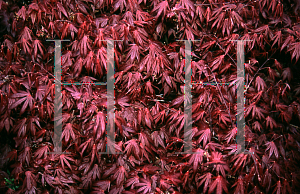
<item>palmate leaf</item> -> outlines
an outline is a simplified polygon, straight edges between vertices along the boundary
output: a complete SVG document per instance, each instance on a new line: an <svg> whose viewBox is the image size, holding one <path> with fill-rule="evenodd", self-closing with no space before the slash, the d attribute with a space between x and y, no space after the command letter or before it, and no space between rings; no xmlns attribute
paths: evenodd
<svg viewBox="0 0 300 194"><path fill-rule="evenodd" d="M77 87L73 85L72 87L74 88L68 87L66 87L66 88L71 94L73 98L77 100L81 99L82 95L81 91L79 91Z"/></svg>
<svg viewBox="0 0 300 194"><path fill-rule="evenodd" d="M73 140L74 142L76 138L75 135L74 131L73 126L71 123L67 123L64 128L64 130L63 130L61 139L65 139L66 142L69 142L70 136Z"/></svg>
<svg viewBox="0 0 300 194"><path fill-rule="evenodd" d="M45 97L46 85L39 85L37 88L35 98L35 100L39 100L37 101L42 102Z"/></svg>
<svg viewBox="0 0 300 194"><path fill-rule="evenodd" d="M132 177L127 180L126 179L126 183L125 187L127 187L131 186L131 190L132 189L137 185L135 184L139 183L139 176L136 175Z"/></svg>
<svg viewBox="0 0 300 194"><path fill-rule="evenodd" d="M147 12L145 12L141 10L137 10L136 13L136 20L139 21L146 21L150 18L150 14Z"/></svg>
<svg viewBox="0 0 300 194"><path fill-rule="evenodd" d="M119 8L121 12L125 10L123 9L127 7L127 3L126 0L117 0L116 2L115 0L114 8L114 12L118 10Z"/></svg>
<svg viewBox="0 0 300 194"><path fill-rule="evenodd" d="M222 111L221 113L220 111L219 120L220 124L222 121L222 123L227 124L229 122L231 122L230 118L228 113Z"/></svg>
<svg viewBox="0 0 300 194"><path fill-rule="evenodd" d="M219 56L212 62L210 66L212 69L212 71L214 71L219 68L220 68L220 67L224 60L225 55L221 55Z"/></svg>
<svg viewBox="0 0 300 194"><path fill-rule="evenodd" d="M93 133L98 140L105 132L106 126L106 119L104 113L101 111L99 111L96 115L96 122L94 126L94 130Z"/></svg>
<svg viewBox="0 0 300 194"><path fill-rule="evenodd" d="M23 7L18 11L17 15L24 20L27 18L26 15L26 10L25 6L21 6Z"/></svg>
<svg viewBox="0 0 300 194"><path fill-rule="evenodd" d="M198 140L197 142L198 144L202 142L200 141L203 141L203 147L205 147L208 141L209 142L211 141L211 137L212 133L211 135L211 129L209 128L204 129L206 130L202 130L195 135L196 136L200 135L201 133L201 135Z"/></svg>
<svg viewBox="0 0 300 194"><path fill-rule="evenodd" d="M254 72L256 72L257 68L256 66L253 66L259 62L255 59L253 58L248 62L250 63L245 63L245 70L251 74L252 74L253 76Z"/></svg>
<svg viewBox="0 0 300 194"><path fill-rule="evenodd" d="M261 91L262 90L263 92L266 87L266 84L264 80L259 76L257 76L255 81L255 85L258 91Z"/></svg>
<svg viewBox="0 0 300 194"><path fill-rule="evenodd" d="M23 91L18 91L18 93L12 95L11 98L20 98L20 99L13 103L10 107L10 109L14 109L22 103L24 102L24 103L21 109L20 114L23 114L28 106L30 109L30 111L33 107L34 102L34 98L32 97L30 92L28 90L27 92Z"/></svg>
<svg viewBox="0 0 300 194"><path fill-rule="evenodd" d="M45 158L47 157L47 153L51 151L50 150L48 146L46 145L45 145L41 147L35 152L34 156L35 154L36 159L41 159L42 157Z"/></svg>
<svg viewBox="0 0 300 194"><path fill-rule="evenodd" d="M64 4L62 4L59 2L57 2L57 7L59 11L59 12L64 14L66 18L68 18L68 14L63 5Z"/></svg>
<svg viewBox="0 0 300 194"><path fill-rule="evenodd" d="M123 15L123 19L127 21L129 24L133 26L134 24L134 19L135 21L133 13L129 11L128 11Z"/></svg>
<svg viewBox="0 0 300 194"><path fill-rule="evenodd" d="M229 144L233 139L234 141L235 136L237 133L237 127L234 127L236 128L231 129L227 135L226 134L225 140L227 140L227 144Z"/></svg>
<svg viewBox="0 0 300 194"><path fill-rule="evenodd" d="M139 183L134 184L139 187L140 187L137 191L137 192L145 194L147 193L151 193L152 188L151 181L148 179L141 178Z"/></svg>
<svg viewBox="0 0 300 194"><path fill-rule="evenodd" d="M237 182L236 182L231 186L233 187L237 186L236 187L234 191L234 194L244 194L245 192L244 182L242 177L239 177Z"/></svg>
<svg viewBox="0 0 300 194"><path fill-rule="evenodd" d="M132 139L128 141L124 144L126 145L124 152L126 152L129 158L129 155L134 154L134 157L135 155L136 159L139 159L140 158L139 154L140 156L140 148L138 144L136 139Z"/></svg>
<svg viewBox="0 0 300 194"><path fill-rule="evenodd" d="M8 111L0 117L1 118L0 123L0 132L5 128L8 133L12 128L13 126L13 119L14 121L13 116L12 118L9 112L10 111Z"/></svg>
<svg viewBox="0 0 300 194"><path fill-rule="evenodd" d="M275 77L278 77L278 73L272 68L269 67L268 70L269 77L274 81L275 81Z"/></svg>
<svg viewBox="0 0 300 194"><path fill-rule="evenodd" d="M72 171L72 168L69 162L70 161L74 162L76 161L72 158L64 154L62 154L59 156L60 162L61 164L63 169L65 169L65 163Z"/></svg>
<svg viewBox="0 0 300 194"><path fill-rule="evenodd" d="M272 117L268 116L267 118L266 116L266 126L271 129L273 130L273 129L277 127L277 123L276 122Z"/></svg>
<svg viewBox="0 0 300 194"><path fill-rule="evenodd" d="M148 44L148 34L145 30L145 29L137 27L136 29L132 31L133 37L136 44L143 46Z"/></svg>
<svg viewBox="0 0 300 194"><path fill-rule="evenodd" d="M12 151L8 152L8 153L5 158L5 159L9 159L9 161L13 161L17 159L17 150L13 149Z"/></svg>
<svg viewBox="0 0 300 194"><path fill-rule="evenodd" d="M199 34L196 32L198 31L196 31L192 28L188 26L184 29L184 32L182 38L193 40L194 40L195 35Z"/></svg>
<svg viewBox="0 0 300 194"><path fill-rule="evenodd" d="M143 116L143 120L147 127L150 127L148 128L152 129L153 118L148 108L145 108L143 112L144 118Z"/></svg>
<svg viewBox="0 0 300 194"><path fill-rule="evenodd" d="M171 173L167 171L165 171L164 174L161 174L160 179L166 180L167 184L170 183L172 185L173 185L177 187L183 183L183 181L181 179L181 174L179 173ZM152 185L153 183L155 180L156 179L152 179ZM167 189L169 188L168 186ZM157 178L156 176L155 178Z"/></svg>
<svg viewBox="0 0 300 194"><path fill-rule="evenodd" d="M119 188L124 181L125 181L125 177L127 180L128 174L125 168L123 167L125 166L121 166L119 167L114 171L114 176L113 174L112 180L116 180L116 183Z"/></svg>
<svg viewBox="0 0 300 194"><path fill-rule="evenodd" d="M262 108L259 107L255 105L255 102L251 104L246 108L245 113L245 117L247 117L250 113L251 111L252 113L252 118L255 118L257 116L260 121L263 118L265 118L264 115L265 114L268 112Z"/></svg>
<svg viewBox="0 0 300 194"><path fill-rule="evenodd" d="M286 47L289 45L293 44L295 42L294 37L295 36L289 35L285 40L281 47L281 51Z"/></svg>
<svg viewBox="0 0 300 194"><path fill-rule="evenodd" d="M214 28L214 27L217 23L217 30L218 30L221 24L224 24L224 21L223 21L225 17L225 12L221 12L223 13L217 15L217 17L214 17L210 19L212 20L216 18L216 19L212 25L212 28Z"/></svg>
<svg viewBox="0 0 300 194"><path fill-rule="evenodd" d="M31 18L32 23L35 24L35 19L36 21L37 14L36 14L40 9L38 5L39 4L33 3L29 5L28 12L27 12ZM39 15L38 18L39 22L41 18L41 15Z"/></svg>
<svg viewBox="0 0 300 194"><path fill-rule="evenodd" d="M22 44L22 47L25 53L30 54L31 54L31 45L29 41L27 39L23 38L18 42Z"/></svg>
<svg viewBox="0 0 300 194"><path fill-rule="evenodd" d="M287 122L285 123L289 123L290 122L292 118L292 114L288 111L281 111L279 115L279 117L282 119L280 120Z"/></svg>
<svg viewBox="0 0 300 194"><path fill-rule="evenodd" d="M149 80L147 83L146 81L145 88L144 86L146 94L153 95L154 93L154 89L152 88L156 86L153 86L151 82Z"/></svg>
<svg viewBox="0 0 300 194"><path fill-rule="evenodd" d="M233 169L235 169L233 173L234 175L241 167L244 168L246 164L246 161L248 157L246 154L242 153L241 153L235 156L233 156L235 157L231 160L236 162L233 165Z"/></svg>
<svg viewBox="0 0 300 194"><path fill-rule="evenodd" d="M94 190L98 190L92 193L99 194L99 192L101 193L100 189L101 190L103 191L103 193L104 194L104 190L105 192L106 190L110 191L110 189L111 181L107 180L100 180L102 181L98 181L93 184Z"/></svg>
<svg viewBox="0 0 300 194"><path fill-rule="evenodd" d="M230 171L228 164L223 160L223 157L221 153L217 152L212 152L212 155L210 159L210 162L206 163L208 164L212 164L214 165L214 169L219 173L221 172L221 173L225 178L225 170L228 171Z"/></svg>
<svg viewBox="0 0 300 194"><path fill-rule="evenodd" d="M272 171L278 174L279 176L281 174L282 168L280 164L278 162L274 161L273 160L273 164L271 166Z"/></svg>
<svg viewBox="0 0 300 194"><path fill-rule="evenodd" d="M207 153L203 150L199 148L193 151L195 152L192 154L188 154L187 157L189 157L190 155L189 164L192 165L193 163L193 168L194 172L196 172L200 164L201 165L202 165L204 154Z"/></svg>
<svg viewBox="0 0 300 194"><path fill-rule="evenodd" d="M94 73L95 71L95 74L99 73L101 77L103 73L103 70L101 69L107 69L106 58L107 60L107 53L105 47L102 46L101 48L97 50L96 55L95 63L96 67Z"/></svg>
<svg viewBox="0 0 300 194"><path fill-rule="evenodd" d="M226 179L225 179L221 176L217 176L215 179L210 185L208 193L211 194L209 193L213 193L213 192L216 188L216 193L219 194L221 194L223 190L227 193L228 193L228 190L226 184Z"/></svg>
<svg viewBox="0 0 300 194"><path fill-rule="evenodd" d="M64 22L63 28L62 26L61 32L62 36L61 34L61 39L62 39L67 35L68 29L70 24L67 22L65 24Z"/></svg>
<svg viewBox="0 0 300 194"><path fill-rule="evenodd" d="M208 173L205 174L198 178L201 180L198 186L198 187L202 185L204 183L205 183L204 186L203 192L206 193L207 190L209 185L210 185L211 181L213 175L212 174L208 172Z"/></svg>
<svg viewBox="0 0 300 194"><path fill-rule="evenodd" d="M37 54L38 49L42 55L43 57L44 55L43 47L44 47L41 42L41 41L36 39L36 40L33 41L33 50L34 58L36 58Z"/></svg>
<svg viewBox="0 0 300 194"><path fill-rule="evenodd" d="M82 143L79 147L79 150L80 148L81 152L80 151L81 157L86 150L90 150L92 147L94 142L92 140L94 139L90 138L89 139Z"/></svg>
<svg viewBox="0 0 300 194"><path fill-rule="evenodd" d="M153 145L153 141L152 140L148 134L147 132L141 132L139 133L139 137L138 139L140 143L144 146L151 147Z"/></svg>
<svg viewBox="0 0 300 194"><path fill-rule="evenodd" d="M15 129L14 127L14 132L17 132L18 137L24 137L27 133L28 128L26 124L27 120L27 118L22 118L24 119L20 119L16 124Z"/></svg>
<svg viewBox="0 0 300 194"><path fill-rule="evenodd" d="M88 51L88 50L92 50L91 46L90 45L91 41L92 42L90 38L89 39L88 35L84 35L80 42L79 42L78 46L80 50L80 52L82 56L86 56Z"/></svg>
<svg viewBox="0 0 300 194"><path fill-rule="evenodd" d="M296 43L291 44L288 50L289 51L292 53L291 59L293 60L294 58L296 59L295 62L297 63L300 57L300 42L296 42Z"/></svg>
<svg viewBox="0 0 300 194"><path fill-rule="evenodd" d="M136 59L138 63L140 60L140 56L142 52L141 53L141 49L138 45L134 44L131 44L127 51L128 51L128 52L126 56L126 61L130 61L130 63L133 63Z"/></svg>
<svg viewBox="0 0 300 194"><path fill-rule="evenodd" d="M35 190L37 185L36 180L36 178L32 171L26 171L25 174L25 179L23 183L23 189L28 191L32 191L33 187ZM30 193L32 192L27 192ZM33 193L35 193L34 191Z"/></svg>
<svg viewBox="0 0 300 194"><path fill-rule="evenodd" d="M180 0L179 3L179 4L185 8L186 8L186 10L190 13L192 18L194 17L195 7L195 3L193 1L189 0Z"/></svg>
<svg viewBox="0 0 300 194"><path fill-rule="evenodd" d="M159 18L161 15L163 19L164 18L167 12L170 8L169 7L168 1L163 1L161 2L155 6L153 10L151 11L153 12L157 12L156 17L157 18Z"/></svg>
<svg viewBox="0 0 300 194"><path fill-rule="evenodd" d="M273 153L277 159L279 155L279 154L276 144L272 141L273 142L269 142L264 145L267 145L267 147L265 151L266 153L269 149L269 159L272 155Z"/></svg>
<svg viewBox="0 0 300 194"><path fill-rule="evenodd" d="M288 82L290 82L293 76L292 73L291 69L288 67L286 69L285 67L282 73L282 79L284 80L288 80Z"/></svg>
<svg viewBox="0 0 300 194"><path fill-rule="evenodd" d="M282 32L281 31L277 31L272 39L272 41L274 41L272 45L272 48L277 42L279 48L281 46L282 38Z"/></svg>
<svg viewBox="0 0 300 194"><path fill-rule="evenodd" d="M286 179L283 181L283 184L282 193L286 194L287 193L292 194L293 193L291 188L290 185L289 181Z"/></svg>
<svg viewBox="0 0 300 194"><path fill-rule="evenodd" d="M182 105L184 101L184 97L186 96L182 95L179 96L173 100L172 99L171 106L177 107L177 108L181 106Z"/></svg>
<svg viewBox="0 0 300 194"><path fill-rule="evenodd" d="M31 160L32 156L31 149L30 147L25 147L25 149L19 154L18 159L22 164L25 164L25 161L27 165L30 165Z"/></svg>
<svg viewBox="0 0 300 194"><path fill-rule="evenodd" d="M252 125L252 128L256 131L257 131L261 132L262 128L263 128L259 121L255 121Z"/></svg>
<svg viewBox="0 0 300 194"><path fill-rule="evenodd" d="M88 175L84 175L81 179L81 187L85 188L83 189L88 189L92 187L92 180L90 176Z"/></svg>
<svg viewBox="0 0 300 194"><path fill-rule="evenodd" d="M40 118L36 116L30 116L27 120L26 125L27 123L27 126L30 130L31 134L35 136L36 132L37 127L38 128L41 129L40 120Z"/></svg>
<svg viewBox="0 0 300 194"><path fill-rule="evenodd" d="M281 187L282 189L281 181L277 181L277 182L274 189L273 194L275 193L278 194L282 193Z"/></svg>
<svg viewBox="0 0 300 194"><path fill-rule="evenodd" d="M21 42L23 38L24 39L27 40L25 41L32 40L31 33L33 32L26 26L25 26L19 38Z"/></svg>
<svg viewBox="0 0 300 194"><path fill-rule="evenodd" d="M165 132L161 131L154 131L151 135L151 137L154 142L155 147L158 147L160 144L164 149L165 147L164 139L167 138L167 134Z"/></svg>

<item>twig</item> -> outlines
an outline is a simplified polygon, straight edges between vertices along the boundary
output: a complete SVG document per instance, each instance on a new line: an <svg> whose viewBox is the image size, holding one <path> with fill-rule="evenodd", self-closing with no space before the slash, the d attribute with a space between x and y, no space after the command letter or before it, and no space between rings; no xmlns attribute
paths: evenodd
<svg viewBox="0 0 300 194"><path fill-rule="evenodd" d="M237 3L241 3L239 2L220 2L216 3L211 3L197 4L193 4L197 6L198 5L214 5L217 4L215 5L222 4L228 4Z"/></svg>
<svg viewBox="0 0 300 194"><path fill-rule="evenodd" d="M257 74L262 68L270 59L276 52L278 49L278 47L273 54L265 61L257 71L253 77L250 82L247 86L245 90L246 93L251 84Z"/></svg>
<svg viewBox="0 0 300 194"><path fill-rule="evenodd" d="M210 34L209 36L202 27L203 26L200 26L204 34L204 35L208 36L211 40L215 41L217 44L229 58L233 61L235 65L237 65L234 59L227 53L226 52L224 48L218 43L218 40L214 40L211 36L210 38ZM231 117L230 111L227 105L223 95L221 92L220 88L219 87L217 83L217 87L221 95L222 99L224 102L230 118L232 125L233 127L234 125L234 124ZM217 82L215 75L214 76L213 72L209 66L207 64L207 66L211 72L213 76L215 81Z"/></svg>
<svg viewBox="0 0 300 194"><path fill-rule="evenodd" d="M216 84L217 89L218 89L224 103L228 112L232 125L233 127L234 125L234 123L233 123L229 108L228 107L225 100L223 95L220 89L218 84ZM212 76L213 75L215 82L217 82L216 78L211 69L208 65L207 66L211 72Z"/></svg>
<svg viewBox="0 0 300 194"><path fill-rule="evenodd" d="M226 53L225 49L220 45L217 39L218 39L215 35L216 40L214 40L211 36L206 33L202 27L203 26L200 26L204 34L204 35L208 36L211 40L216 42L216 43L225 54L233 61L235 65L237 65L236 61L231 57L232 56L227 53L229 52Z"/></svg>
<svg viewBox="0 0 300 194"><path fill-rule="evenodd" d="M262 160L261 160L266 166L269 171L271 169L277 176L279 178L285 179L286 178L280 176L275 172L277 171L275 171L271 168L269 166L269 164L267 164ZM253 159L255 164L256 170L258 173L256 161L253 155L254 151L253 153L248 150L245 151L248 151L250 153Z"/></svg>
<svg viewBox="0 0 300 194"><path fill-rule="evenodd" d="M44 70L49 74L56 80L54 81L60 82L58 83L62 84L61 81L57 80L53 74L52 74L44 68L44 67L37 63L33 63L36 64Z"/></svg>
<svg viewBox="0 0 300 194"><path fill-rule="evenodd" d="M300 127L296 126L297 125L289 124L292 126L296 128L300 129Z"/></svg>
<svg viewBox="0 0 300 194"><path fill-rule="evenodd" d="M173 110L166 106L161 103L160 104L160 105L169 110L173 112L177 112ZM156 99L154 99L150 97L149 96L150 100L157 102L160 102Z"/></svg>
<svg viewBox="0 0 300 194"><path fill-rule="evenodd" d="M65 149L64 153L75 143L73 142Z"/></svg>

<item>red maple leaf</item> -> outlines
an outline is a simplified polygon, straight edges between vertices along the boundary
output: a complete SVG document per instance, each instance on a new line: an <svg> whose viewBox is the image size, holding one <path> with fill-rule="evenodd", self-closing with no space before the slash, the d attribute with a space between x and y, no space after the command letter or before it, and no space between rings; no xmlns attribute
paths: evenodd
<svg viewBox="0 0 300 194"><path fill-rule="evenodd" d="M164 19L167 12L170 8L169 7L168 1L163 1L161 2L159 4L155 5L152 11L153 12L157 12L156 17L157 18L159 18L161 15Z"/></svg>
<svg viewBox="0 0 300 194"><path fill-rule="evenodd" d="M11 97L14 98L20 98L20 99L13 103L10 107L10 109L14 109L19 105L24 102L24 103L21 109L20 114L23 114L28 106L30 109L30 111L33 107L33 105L34 99L29 91L25 92L26 91L20 91L17 93L12 95Z"/></svg>
<svg viewBox="0 0 300 194"><path fill-rule="evenodd" d="M278 158L279 154L276 144L272 141L265 144L266 146L267 144L267 147L265 151L266 153L269 149L269 159L274 152L275 157Z"/></svg>
<svg viewBox="0 0 300 194"><path fill-rule="evenodd" d="M210 184L209 190L208 192L209 194L213 192L215 189L216 187L216 193L221 194L223 190L227 193L228 193L228 190L226 184L226 179L225 179L221 176L217 176L214 181Z"/></svg>

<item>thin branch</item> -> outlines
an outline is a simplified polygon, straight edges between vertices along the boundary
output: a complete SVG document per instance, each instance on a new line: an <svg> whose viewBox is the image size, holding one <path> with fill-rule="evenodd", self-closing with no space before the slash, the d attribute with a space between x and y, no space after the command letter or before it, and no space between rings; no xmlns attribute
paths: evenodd
<svg viewBox="0 0 300 194"><path fill-rule="evenodd" d="M234 125L230 112L230 111L227 105L223 95L218 84L216 86L219 91L219 92L224 103L228 112L232 125L233 127ZM211 72L212 76L213 75L215 82L217 82L217 80L214 74L213 73L213 72L209 66L207 64L207 66Z"/></svg>
<svg viewBox="0 0 300 194"><path fill-rule="evenodd" d="M272 170L276 175L278 178L286 179L285 178L280 176L275 172L277 171L274 171L271 167L270 169L269 164L267 164L262 160L261 160L266 166L268 169L268 170ZM251 154L253 161L254 161L257 172L258 172L257 167L256 161L253 155L254 151L253 153L248 150L244 150L247 151Z"/></svg>
<svg viewBox="0 0 300 194"><path fill-rule="evenodd" d="M237 66L237 64L235 60L231 57L232 56L227 53L229 52L226 53L225 49L220 45L217 39L218 39L215 35L216 40L213 39L210 35L206 33L204 29L203 29L201 25L200 24L200 29L201 27L203 34L204 32L204 35L208 36L211 40L216 42L216 43L225 54L233 61L236 66Z"/></svg>
<svg viewBox="0 0 300 194"><path fill-rule="evenodd" d="M273 54L272 52L272 54L261 66L257 71L253 77L250 82L247 86L245 90L246 93L251 84L257 74L262 68L271 58L276 52L278 49L278 47Z"/></svg>
<svg viewBox="0 0 300 194"><path fill-rule="evenodd" d="M161 103L159 104L162 106L168 110L169 110L176 113L177 112L173 110L166 106ZM161 101L160 100L154 99L148 96L150 99L151 100L157 102Z"/></svg>
<svg viewBox="0 0 300 194"><path fill-rule="evenodd" d="M222 5L236 3L241 3L239 2L220 2L216 3L207 3L197 4L193 4L197 6L198 5L213 5L224 4Z"/></svg>
<svg viewBox="0 0 300 194"><path fill-rule="evenodd" d="M56 81L61 84L62 84L61 81L57 80L53 74L52 74L48 71L42 66L38 63L34 63L40 67L53 77L55 80ZM49 61L48 60L48 62L49 62Z"/></svg>
<svg viewBox="0 0 300 194"><path fill-rule="evenodd" d="M296 128L300 129L300 127L296 126L297 125L289 124L292 126Z"/></svg>
<svg viewBox="0 0 300 194"><path fill-rule="evenodd" d="M208 35L202 27L203 26L200 26L204 34L209 37L209 38L217 43L217 44L229 58L233 61L236 66L237 64L233 58L227 53L226 52L224 48L219 44L217 40L215 40L209 35ZM230 112L230 111L227 105L223 95L221 92L220 88L219 87L217 83L217 87L222 98L223 102L224 102L230 118L232 125L233 127L234 125ZM211 72L213 76L215 81L217 82L217 80L210 67L207 64L207 66Z"/></svg>
<svg viewBox="0 0 300 194"><path fill-rule="evenodd" d="M232 56L227 53L229 52L226 53L225 49L220 45L218 41L216 36L214 35L215 36L217 45L221 48L226 55L235 63L236 66L237 64L233 58L231 57ZM208 37L211 38L213 40L210 36Z"/></svg>

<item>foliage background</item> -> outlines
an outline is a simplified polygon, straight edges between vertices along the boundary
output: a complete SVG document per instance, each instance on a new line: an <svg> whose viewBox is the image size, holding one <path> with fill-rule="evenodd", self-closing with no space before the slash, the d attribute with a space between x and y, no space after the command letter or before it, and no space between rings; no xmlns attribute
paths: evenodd
<svg viewBox="0 0 300 194"><path fill-rule="evenodd" d="M299 124L300 110L299 99L300 89L299 80L300 34L300 0L221 1L217 0L192 1L188 0L171 1L125 0L45 0L41 1L0 1L1 36L0 65L1 86L0 123L1 154L0 165L0 191L8 193L206 193L296 193L299 189ZM54 83L54 42L46 42L47 39L70 39L70 43L63 43L62 54L62 76L64 82L89 82L106 80L106 43L100 41L109 39L122 40L115 45L116 138L117 150L124 153L119 155L98 155L106 149L105 135L106 109L105 86L64 86L62 91L63 113L63 148L71 155L46 155L52 150ZM174 154L183 148L183 128L184 44L177 41L186 39L200 40L192 45L192 80L198 82L231 82L236 80L236 45L229 40L254 40L245 46L246 148L254 155L228 154L235 151L235 137L236 91L234 85L211 86L193 85L193 129L187 134L194 144L193 150L201 153L194 155Z"/></svg>

